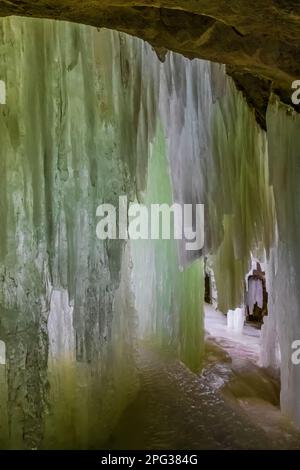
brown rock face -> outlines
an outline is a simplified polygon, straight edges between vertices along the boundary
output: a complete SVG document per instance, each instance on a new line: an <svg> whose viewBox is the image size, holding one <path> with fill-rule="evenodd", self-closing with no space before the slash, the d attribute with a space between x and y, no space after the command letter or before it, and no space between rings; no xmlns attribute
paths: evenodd
<svg viewBox="0 0 300 470"><path fill-rule="evenodd" d="M15 15L38 17L71 21L101 27L119 30L139 37L151 43L163 58L164 49L172 50L192 59L196 57L226 64L237 85L244 93L250 105L254 106L258 121L264 126L264 116L270 90L274 90L284 102L291 104L291 83L300 77L300 0L152 0L146 1L118 0L3 0L0 3L0 16Z"/></svg>

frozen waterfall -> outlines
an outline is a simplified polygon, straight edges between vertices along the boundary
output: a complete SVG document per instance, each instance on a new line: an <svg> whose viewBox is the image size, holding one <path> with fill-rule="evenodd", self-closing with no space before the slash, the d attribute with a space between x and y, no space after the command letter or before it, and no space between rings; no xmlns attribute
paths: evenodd
<svg viewBox="0 0 300 470"><path fill-rule="evenodd" d="M267 279L271 301L269 318L264 326L262 358L265 366L275 365L273 337L278 337L281 356L282 408L300 424L300 370L291 363L291 342L300 338L300 276L298 240L300 235L299 194L299 117L274 100L269 106L266 133L260 129L252 112L222 66L199 60L192 61L170 52L162 64L150 46L135 38L114 32L61 22L15 18L0 20L0 78L6 84L6 104L0 104L0 210L2 227L0 233L0 340L5 343L5 361L0 361L0 446L12 448L100 448L138 387L136 359L140 339L148 340L169 351L194 371L201 369L204 347L203 305L204 291L204 254L210 254L218 293L218 306L224 313L240 305L251 252L266 254L268 260ZM119 195L127 195L129 201L140 201L147 207L154 203L205 204L205 245L202 251L187 252L178 240L99 240L96 236L96 208L103 202L117 206Z"/></svg>

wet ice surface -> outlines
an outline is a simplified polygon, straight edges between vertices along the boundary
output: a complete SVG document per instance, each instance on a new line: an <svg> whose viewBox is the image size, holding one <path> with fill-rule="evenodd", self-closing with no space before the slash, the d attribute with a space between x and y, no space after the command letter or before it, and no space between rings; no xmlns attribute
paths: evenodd
<svg viewBox="0 0 300 470"><path fill-rule="evenodd" d="M211 315L205 326L214 334L219 327L220 336L214 339L210 336L207 342L207 351L203 371L197 375L188 370L182 363L173 359L165 353L157 352L148 346L142 347L139 356L140 391L133 402L125 411L107 446L112 449L287 449L300 448L300 435L281 414L278 407L279 393L278 381L257 365L259 336L251 328L240 343L237 338L230 338L223 329L222 325L215 322L217 316Z"/></svg>
<svg viewBox="0 0 300 470"><path fill-rule="evenodd" d="M205 304L206 356L206 362L203 373L210 385L219 390L226 400L230 401L236 407L246 412L248 419L267 434L272 442L273 448L281 449L300 448L300 433L280 411L280 390L279 371L263 369L260 365L260 330L246 323L242 334L228 330L226 318L222 313L214 310L212 306ZM269 448L267 441L263 448Z"/></svg>

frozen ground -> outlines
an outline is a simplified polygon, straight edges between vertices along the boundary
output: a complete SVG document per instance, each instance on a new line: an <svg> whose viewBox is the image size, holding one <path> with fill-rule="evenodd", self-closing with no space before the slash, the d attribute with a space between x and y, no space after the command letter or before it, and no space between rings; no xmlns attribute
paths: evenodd
<svg viewBox="0 0 300 470"><path fill-rule="evenodd" d="M206 378L209 384L236 407L242 409L247 415L251 422L263 430L271 437L276 448L300 448L300 435L289 419L282 414L280 408L280 386L279 371L266 369L260 366L260 330L254 325L246 324L242 333L237 333L227 328L227 320L225 315L214 309L211 305L205 304L206 357L206 361L202 373Z"/></svg>
<svg viewBox="0 0 300 470"><path fill-rule="evenodd" d="M226 318L220 313L213 310L210 306L206 306L206 317L205 324L207 333L205 358L202 370L197 374L192 373L183 364L166 353L155 349L148 344L141 347L138 362L140 385L139 393L125 411L105 447L111 449L272 449L293 449L300 448L300 434L281 413L279 407L279 384L277 379L258 365L259 351L259 330L246 326L243 336L227 331Z"/></svg>
<svg viewBox="0 0 300 470"><path fill-rule="evenodd" d="M232 359L238 359L245 358L250 359L257 364L259 363L260 346L260 330L254 326L247 324L244 327L243 333L237 333L227 328L227 320L226 316L208 304L205 304L205 328L207 335L213 337L215 342L218 344L228 352Z"/></svg>

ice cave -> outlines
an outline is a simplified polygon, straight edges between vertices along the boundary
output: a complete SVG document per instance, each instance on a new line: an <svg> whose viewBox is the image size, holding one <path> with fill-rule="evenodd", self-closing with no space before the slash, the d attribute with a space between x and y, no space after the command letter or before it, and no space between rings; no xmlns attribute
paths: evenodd
<svg viewBox="0 0 300 470"><path fill-rule="evenodd" d="M299 1L255 0L122 1L114 0L0 1L0 449L224 449L300 449L300 361L293 360L300 333L300 105L292 99L294 81L300 78L300 5ZM199 249L188 251L182 239L170 237L96 236L100 204L118 207L120 197L147 210L154 205L204 205L204 243Z"/></svg>

